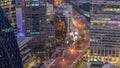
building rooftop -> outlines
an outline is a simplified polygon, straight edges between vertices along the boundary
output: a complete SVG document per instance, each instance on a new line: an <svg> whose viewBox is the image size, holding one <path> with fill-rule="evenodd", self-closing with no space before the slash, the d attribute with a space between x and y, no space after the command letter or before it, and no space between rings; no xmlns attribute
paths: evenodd
<svg viewBox="0 0 120 68"><path fill-rule="evenodd" d="M106 63L98 62L92 62L92 65L91 63L90 68L118 68L116 66L107 62Z"/></svg>
<svg viewBox="0 0 120 68"><path fill-rule="evenodd" d="M110 64L105 64L101 67L104 68L118 68L114 65Z"/></svg>
<svg viewBox="0 0 120 68"><path fill-rule="evenodd" d="M95 4L93 3L98 4L103 4L116 5L120 5L120 1L116 0L93 0L92 3Z"/></svg>
<svg viewBox="0 0 120 68"><path fill-rule="evenodd" d="M21 49L26 46L24 46L24 45L29 42L29 41L33 39L33 37L21 37L17 38L17 41L20 49Z"/></svg>

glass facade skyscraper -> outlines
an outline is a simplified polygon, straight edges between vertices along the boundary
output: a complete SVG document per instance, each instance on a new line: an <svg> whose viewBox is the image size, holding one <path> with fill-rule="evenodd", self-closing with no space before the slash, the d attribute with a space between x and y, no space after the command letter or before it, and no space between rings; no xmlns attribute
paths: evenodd
<svg viewBox="0 0 120 68"><path fill-rule="evenodd" d="M48 43L49 39L54 39L55 35L54 37L54 29L52 25L47 22L47 1L43 0L29 0L21 1L23 0L19 0L17 1L16 2L16 8L17 6L16 10L16 14L18 23L20 23L20 28L21 26L20 30L22 33L23 34L27 37L35 37L35 42L39 42L39 45L44 45L47 41ZM54 41L55 40L51 41L54 42ZM25 29L22 29L23 28Z"/></svg>
<svg viewBox="0 0 120 68"><path fill-rule="evenodd" d="M4 10L5 11L8 18L11 24L15 31L16 34L19 30L17 29L19 29L18 26L16 19L16 7L15 0L0 0L0 5Z"/></svg>
<svg viewBox="0 0 120 68"><path fill-rule="evenodd" d="M7 17L1 8L0 9L0 68L23 68L22 63L22 61L20 55L19 49L16 38L14 34L14 30L10 24L8 18Z"/></svg>

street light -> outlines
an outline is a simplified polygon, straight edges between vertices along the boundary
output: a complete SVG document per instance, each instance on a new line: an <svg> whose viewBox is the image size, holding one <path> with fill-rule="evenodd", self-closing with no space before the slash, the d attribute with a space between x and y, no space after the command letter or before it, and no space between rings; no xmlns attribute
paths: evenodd
<svg viewBox="0 0 120 68"><path fill-rule="evenodd" d="M71 49L72 52L75 50Z"/></svg>
<svg viewBox="0 0 120 68"><path fill-rule="evenodd" d="M55 65L54 63L53 66Z"/></svg>
<svg viewBox="0 0 120 68"><path fill-rule="evenodd" d="M76 41L78 37L76 36L74 36L73 40Z"/></svg>
<svg viewBox="0 0 120 68"><path fill-rule="evenodd" d="M66 41L67 44L70 42Z"/></svg>
<svg viewBox="0 0 120 68"><path fill-rule="evenodd" d="M64 61L64 59L61 60Z"/></svg>
<svg viewBox="0 0 120 68"><path fill-rule="evenodd" d="M78 32L75 32L75 35L78 35Z"/></svg>
<svg viewBox="0 0 120 68"><path fill-rule="evenodd" d="M70 34L70 36L73 36L74 35L72 31Z"/></svg>
<svg viewBox="0 0 120 68"><path fill-rule="evenodd" d="M77 36L74 36L75 39L77 39Z"/></svg>

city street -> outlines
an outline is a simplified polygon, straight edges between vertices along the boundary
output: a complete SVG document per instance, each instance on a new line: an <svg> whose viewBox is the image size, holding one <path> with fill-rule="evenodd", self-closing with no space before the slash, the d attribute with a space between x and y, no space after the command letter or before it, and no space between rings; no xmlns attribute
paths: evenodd
<svg viewBox="0 0 120 68"><path fill-rule="evenodd" d="M0 0L0 68L120 68L120 0Z"/></svg>
<svg viewBox="0 0 120 68"><path fill-rule="evenodd" d="M53 63L50 67L51 68L66 68L70 66L74 61L79 54L80 56L80 53L76 50L68 50L70 49L66 50L66 51L63 56L62 56Z"/></svg>
<svg viewBox="0 0 120 68"><path fill-rule="evenodd" d="M78 56L81 56L82 58L82 53L78 53L80 52L78 50L74 50L66 49L64 55L55 61L50 67L51 68L68 68L71 64L76 63L78 62L74 62ZM84 40L81 44L79 44L83 51L84 50L89 46L89 35L88 37L89 33L85 32L85 29L86 27L83 21L82 21L80 16L76 18L76 15L78 15L77 12L73 11L73 23L71 23L75 26L72 28L77 28L79 31L78 30L79 34L84 34L85 35ZM81 60L80 58L79 60Z"/></svg>
<svg viewBox="0 0 120 68"><path fill-rule="evenodd" d="M80 44L81 48L85 48L86 46L89 42L89 33L85 31L87 27L86 25L83 21L79 14L74 10L73 13L73 22L74 26L76 26L79 30L79 34L84 34L84 41Z"/></svg>
<svg viewBox="0 0 120 68"><path fill-rule="evenodd" d="M64 50L62 55L58 56L59 57L46 68L72 68L76 65L79 60L81 60L83 59L79 57L83 57L83 54L85 50L89 47L89 32L86 32L87 27L88 29L88 24L85 23L87 22L83 20L86 20L82 17L81 16L73 7L72 16L72 21L71 26L72 24L71 31L75 32L73 31L75 31L78 33L78 37L82 37L83 34L83 37L84 35L83 40L82 42L78 44L79 43L75 42L73 42L77 44L72 45L74 44L69 44L75 47L76 45L80 47L81 49L80 50L74 49L68 48L70 49L64 48L66 47L63 48ZM79 39L80 41L82 40L80 39ZM57 2L56 3L57 5ZM76 30L77 28L77 31Z"/></svg>

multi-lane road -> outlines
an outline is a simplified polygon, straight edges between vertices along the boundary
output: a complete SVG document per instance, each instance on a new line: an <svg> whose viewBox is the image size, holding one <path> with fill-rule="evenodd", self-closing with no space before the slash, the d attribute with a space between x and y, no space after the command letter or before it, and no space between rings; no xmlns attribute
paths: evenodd
<svg viewBox="0 0 120 68"><path fill-rule="evenodd" d="M80 14L76 12L78 11L73 10L73 16L72 14L73 18L73 24L75 24L75 26L79 29L79 33L80 35L83 34L84 36L84 40L80 45L82 49L83 47L83 49L87 46L89 46L86 44L89 44L89 39L90 41L89 36L89 32L86 32L87 27L88 29L88 24L85 23L87 22L83 20L85 19L81 19L83 18L79 15Z"/></svg>
<svg viewBox="0 0 120 68"><path fill-rule="evenodd" d="M67 49L64 51L67 51L63 53L65 54L60 57L58 57L60 58L56 60L50 67L51 68L69 68L69 67L73 62L74 64L74 62L76 58L80 53L79 54L78 50L71 50Z"/></svg>
<svg viewBox="0 0 120 68"><path fill-rule="evenodd" d="M89 48L89 33L85 31L86 29L87 27L88 29L88 25L86 23L85 19L82 17L81 16L73 7L72 17L72 21L71 25L73 25L71 30L77 29L78 31L79 37L82 35L84 35L84 41L81 43L76 45L79 45L81 48L81 50L71 49L64 48L64 50L61 56L60 55L57 59L53 60L55 61L53 62L50 64L49 64L47 68L73 68L73 67L77 62L77 60L81 60L83 58L79 58L83 56L83 52L88 46ZM57 5L57 0L56 3Z"/></svg>
<svg viewBox="0 0 120 68"><path fill-rule="evenodd" d="M82 52L79 52L79 50L76 50L67 49L63 50L65 51L63 55L58 58L49 68L71 68L69 67L75 63L78 63L75 61L78 56L81 56L82 58ZM72 18L73 16L72 24L74 25L73 29L76 28L80 31L78 31L80 35L81 34L84 34L84 41L80 44L79 45L81 46L82 50L87 49L85 48L89 46L89 33L85 32L86 27L86 23L85 25L84 22L78 13L74 10L73 11Z"/></svg>

